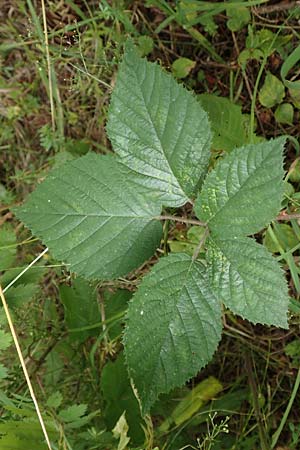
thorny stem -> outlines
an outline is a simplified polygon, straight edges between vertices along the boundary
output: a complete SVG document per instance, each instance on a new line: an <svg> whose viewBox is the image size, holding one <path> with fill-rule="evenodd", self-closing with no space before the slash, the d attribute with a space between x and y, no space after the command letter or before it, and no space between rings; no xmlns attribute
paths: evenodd
<svg viewBox="0 0 300 450"><path fill-rule="evenodd" d="M201 226L203 227L207 227L207 223L198 220L192 219L188 219L181 217L169 215L160 215L162 216L158 216L154 217L154 219L159 220L170 220L184 223Z"/></svg>

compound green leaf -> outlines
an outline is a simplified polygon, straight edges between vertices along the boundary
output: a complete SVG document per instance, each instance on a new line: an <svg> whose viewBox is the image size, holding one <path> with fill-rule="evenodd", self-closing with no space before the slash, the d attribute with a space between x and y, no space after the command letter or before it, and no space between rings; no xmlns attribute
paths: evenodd
<svg viewBox="0 0 300 450"><path fill-rule="evenodd" d="M190 378L196 375L199 370L208 363L216 349L221 335L221 305L210 289L206 274L206 268L198 261L193 262L189 255L176 253L161 259L143 280L129 307L124 343L129 372L132 378L140 399L143 413L147 413L160 393L168 392L173 388L181 385Z"/></svg>
<svg viewBox="0 0 300 450"><path fill-rule="evenodd" d="M30 196L26 203L16 210L17 216L39 237L47 244L54 257L69 264L71 270L88 278L111 279L124 275L141 264L154 253L161 236L161 224L152 218L160 214L161 206L142 185L136 185L134 177L128 168L118 162L115 157L108 155L104 156L90 153L56 169L46 179Z"/></svg>
<svg viewBox="0 0 300 450"><path fill-rule="evenodd" d="M99 411L95 411L89 414L85 414L80 417L69 422L64 424L64 429L67 430L73 430L78 429L89 424L98 414L99 416ZM78 407L83 406L87 406L85 405L78 405Z"/></svg>
<svg viewBox="0 0 300 450"><path fill-rule="evenodd" d="M142 176L140 182L145 183L160 196L162 203L167 206L179 206L187 202L189 198L194 197L206 173L210 154L210 146L211 134L207 116L194 96L177 83L170 75L166 73L156 64L151 63L139 57L131 45L127 45L127 49L118 73L116 84L112 95L108 118L107 131L115 151L119 156L123 164Z"/></svg>
<svg viewBox="0 0 300 450"><path fill-rule="evenodd" d="M287 328L287 315L289 298L287 285L284 274L279 265L269 252L261 245L256 243L253 239L245 237L223 239L209 239L208 257L210 261L210 281L215 293L224 303L233 312L254 323L260 323Z"/></svg>
<svg viewBox="0 0 300 450"><path fill-rule="evenodd" d="M80 419L86 413L87 409L87 405L85 404L75 404L77 405L72 405L67 408L62 410L59 412L59 416L63 421L67 423L76 421Z"/></svg>
<svg viewBox="0 0 300 450"><path fill-rule="evenodd" d="M8 450L22 450L26 449L43 450L47 450L47 446L45 443L44 437L38 420L31 416L27 418L26 416L22 417L25 411L20 408L21 414L15 413L22 416L14 420L8 418L0 424L0 446L1 450L7 449ZM50 440L57 441L59 434L54 428L53 421L47 420L45 424Z"/></svg>
<svg viewBox="0 0 300 450"><path fill-rule="evenodd" d="M0 364L0 380L7 378L7 377L9 373L7 368L1 363Z"/></svg>
<svg viewBox="0 0 300 450"><path fill-rule="evenodd" d="M56 391L48 397L46 404L48 407L57 409L62 403L63 401L63 396L60 391Z"/></svg>
<svg viewBox="0 0 300 450"><path fill-rule="evenodd" d="M4 330L0 329L0 351L6 350L11 344L12 342L12 338L11 334L5 332Z"/></svg>
<svg viewBox="0 0 300 450"><path fill-rule="evenodd" d="M279 35L274 33L268 29L264 28L257 31L253 32L253 27L249 28L249 33L246 39L246 49L252 51L258 50L262 52L262 57L267 57L271 55L276 50L281 56L286 55L286 45L292 38L292 34L286 35Z"/></svg>
<svg viewBox="0 0 300 450"><path fill-rule="evenodd" d="M256 233L268 224L280 210L284 186L283 179L283 150L285 138L279 138L271 141L253 145L251 144L241 148L233 150L230 154L226 155L209 174L204 183L202 191L196 201L195 212L199 219L208 222L209 229L217 236L227 237L248 235Z"/></svg>

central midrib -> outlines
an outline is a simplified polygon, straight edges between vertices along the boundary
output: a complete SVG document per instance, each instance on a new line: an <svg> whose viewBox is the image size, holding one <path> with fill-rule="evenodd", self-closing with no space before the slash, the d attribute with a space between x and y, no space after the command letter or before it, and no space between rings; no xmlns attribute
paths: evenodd
<svg viewBox="0 0 300 450"><path fill-rule="evenodd" d="M118 218L123 217L121 218L136 219L158 220L160 219L157 219L155 215L151 216L130 215L110 214L104 214L94 213L90 214L78 213L70 213L72 214L66 213L68 214L62 213L47 213L47 216L57 216L72 217L70 216L77 217L99 217L108 218L106 217L114 218Z"/></svg>
<svg viewBox="0 0 300 450"><path fill-rule="evenodd" d="M241 185L238 191L236 191L230 198L227 193L228 199L224 205L212 215L208 221L208 223L214 221L227 206L240 194L241 194L242 190L247 184L251 179L251 175L256 172L252 172L245 181ZM262 159L261 164L266 160L267 160L270 155L272 156L272 153L270 152ZM272 180L272 177L268 182L269 184ZM254 188L256 188L261 185L256 185L258 186L254 186ZM261 170L261 165L260 167L256 170ZM228 177L229 172L228 170L227 177ZM262 183L266 185L266 182ZM227 192L227 188L226 191Z"/></svg>
<svg viewBox="0 0 300 450"><path fill-rule="evenodd" d="M157 141L159 144L159 148L164 156L168 167L171 173L175 179L178 185L181 189L183 195L186 197L186 195L184 189L172 168L170 164L170 162L162 144L161 140L156 129L155 125L149 110L148 110L145 98L138 79L137 74L135 70L133 70L134 75L136 79L137 85L138 83L140 94L141 92L141 97L143 101L146 113L147 113L148 119L151 125L151 128L156 137ZM152 96L152 94L155 84L153 80L150 97ZM154 80L156 77L156 72L154 72ZM147 69L145 66L145 71L146 73Z"/></svg>

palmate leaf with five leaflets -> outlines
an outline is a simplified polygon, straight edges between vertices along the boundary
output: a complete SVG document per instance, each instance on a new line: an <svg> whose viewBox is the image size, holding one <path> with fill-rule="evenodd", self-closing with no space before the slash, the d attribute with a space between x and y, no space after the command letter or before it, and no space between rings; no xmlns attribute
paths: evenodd
<svg viewBox="0 0 300 450"><path fill-rule="evenodd" d="M208 164L211 133L206 114L193 96L156 65L139 58L129 43L121 65L111 103L107 128L116 156L88 154L53 170L47 178L17 211L17 215L36 235L44 240L55 257L69 264L70 269L87 278L112 279L126 274L141 264L153 254L160 241L162 229L158 219L162 205L171 207L180 206L196 196L202 185L202 190L195 202L195 212L199 219L206 222L210 233L207 266L185 254L177 253L161 259L144 278L130 303L124 340L127 363L140 399L143 413L148 412L158 395L184 383L209 362L218 344L221 334L221 301L234 312L252 321L285 327L288 297L286 284L280 268L265 249L246 236L259 231L275 217L280 208L283 191L283 138L235 149L217 164L202 184Z"/></svg>
<svg viewBox="0 0 300 450"><path fill-rule="evenodd" d="M133 379L142 403L142 412L147 413L159 394L181 385L190 378L196 375L199 370L209 362L216 349L221 336L221 305L210 289L205 266L198 261L193 262L192 258L185 254L177 253L161 259L144 278L138 290L130 304L124 340L129 371Z"/></svg>

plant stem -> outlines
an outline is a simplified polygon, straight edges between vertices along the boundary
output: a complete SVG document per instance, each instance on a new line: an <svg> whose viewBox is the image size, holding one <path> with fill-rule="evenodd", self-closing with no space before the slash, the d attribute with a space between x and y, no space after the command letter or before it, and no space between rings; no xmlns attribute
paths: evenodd
<svg viewBox="0 0 300 450"><path fill-rule="evenodd" d="M159 220L170 220L185 223L199 226L206 227L207 225L207 223L197 220L192 219L188 219L181 217L169 215L160 215L162 216L158 216L154 217L154 219Z"/></svg>
<svg viewBox="0 0 300 450"><path fill-rule="evenodd" d="M164 255L167 256L168 254L168 239L169 223L170 223L169 220L167 220L164 222L163 231L163 245Z"/></svg>
<svg viewBox="0 0 300 450"><path fill-rule="evenodd" d="M258 395L257 386L254 378L252 365L249 354L246 351L245 356L245 363L248 377L253 400L253 405L257 423L258 427L261 446L261 450L270 450L270 445L269 447L268 439L264 425L261 411L258 399Z"/></svg>
<svg viewBox="0 0 300 450"><path fill-rule="evenodd" d="M251 139L251 142L253 142L254 131L255 125L255 117L256 101L260 80L267 62L267 58L265 55L260 66L258 73L255 83L252 95L251 103L250 120L250 130L249 134Z"/></svg>
<svg viewBox="0 0 300 450"><path fill-rule="evenodd" d="M299 367L296 379L291 396L284 414L282 418L279 426L274 434L273 434L272 438L271 449L273 449L277 443L277 442L286 422L291 409L297 393L300 383L300 369Z"/></svg>
<svg viewBox="0 0 300 450"><path fill-rule="evenodd" d="M287 221L295 219L300 219L300 213L292 213L290 214L281 214L276 217L276 220L279 221Z"/></svg>
<svg viewBox="0 0 300 450"><path fill-rule="evenodd" d="M194 261L196 260L203 245L205 241L208 236L209 232L209 230L210 229L206 228L202 237L199 243L196 248L192 257L192 261Z"/></svg>
<svg viewBox="0 0 300 450"><path fill-rule="evenodd" d="M168 221L170 220L183 223L194 225L198 226L207 227L207 223L194 219L189 219L181 217L169 215L162 215L158 216L155 216L154 219L157 220L164 220ZM276 218L277 221L289 221L295 219L300 219L300 213L293 213L289 214L279 214Z"/></svg>
<svg viewBox="0 0 300 450"><path fill-rule="evenodd" d="M253 8L255 12L261 15L264 14L270 14L274 12L283 11L285 11L297 7L295 6L300 6L300 2L298 1L294 1L286 2L284 1L278 4L265 6Z"/></svg>
<svg viewBox="0 0 300 450"><path fill-rule="evenodd" d="M107 327L105 322L106 320L105 308L104 299L100 292L98 293L98 297L100 305L101 321L103 325L102 326L103 334L103 338L105 346L105 348L107 348L108 340L107 331Z"/></svg>

